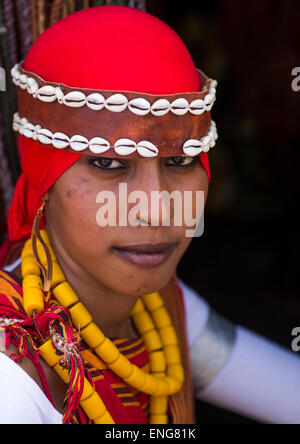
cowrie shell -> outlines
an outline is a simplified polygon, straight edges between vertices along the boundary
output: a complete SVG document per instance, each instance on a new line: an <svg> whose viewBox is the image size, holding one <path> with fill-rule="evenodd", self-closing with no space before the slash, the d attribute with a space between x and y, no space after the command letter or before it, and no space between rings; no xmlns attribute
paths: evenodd
<svg viewBox="0 0 300 444"><path fill-rule="evenodd" d="M17 123L21 123L21 119L19 113L17 112L15 113L14 113L13 117L14 121L19 122Z"/></svg>
<svg viewBox="0 0 300 444"><path fill-rule="evenodd" d="M153 103L151 109L151 113L156 116L162 116L166 114L170 111L170 106L171 106L169 101L165 99L159 99Z"/></svg>
<svg viewBox="0 0 300 444"><path fill-rule="evenodd" d="M136 151L137 147L136 143L133 141L129 139L123 138L124 139L119 139L114 145L114 149L117 154L122 155L127 155L131 154Z"/></svg>
<svg viewBox="0 0 300 444"><path fill-rule="evenodd" d="M206 96L204 98L204 102L206 106L207 106L211 105L214 101L215 100L215 96L212 94L206 94Z"/></svg>
<svg viewBox="0 0 300 444"><path fill-rule="evenodd" d="M113 95L107 99L106 98L105 105L105 106L109 111L118 112L124 111L127 107L128 103L128 99L123 95L118 93Z"/></svg>
<svg viewBox="0 0 300 444"><path fill-rule="evenodd" d="M143 157L156 157L158 154L158 149L155 145L148 141L140 141L137 145L137 150L139 154Z"/></svg>
<svg viewBox="0 0 300 444"><path fill-rule="evenodd" d="M200 141L195 139L191 139L187 141L186 141L183 146L183 151L186 155L191 156L195 156L202 152L203 149Z"/></svg>
<svg viewBox="0 0 300 444"><path fill-rule="evenodd" d="M151 107L150 103L146 100L142 98L138 98L131 100L128 105L128 107L130 110L132 112L137 115L145 115L149 113L151 108Z"/></svg>
<svg viewBox="0 0 300 444"><path fill-rule="evenodd" d="M34 134L35 126L30 123L26 123L28 124L24 125L23 131L23 135L28 138L32 138Z"/></svg>
<svg viewBox="0 0 300 444"><path fill-rule="evenodd" d="M93 93L88 96L87 97L86 103L89 108L95 110L101 110L103 109L105 104L105 100L104 96L98 93Z"/></svg>
<svg viewBox="0 0 300 444"><path fill-rule="evenodd" d="M200 139L200 143L201 142L203 148L203 152L205 152L209 151L211 143L212 140L210 136L205 136Z"/></svg>
<svg viewBox="0 0 300 444"><path fill-rule="evenodd" d="M12 125L13 130L17 132L19 132L21 127L20 123L14 121Z"/></svg>
<svg viewBox="0 0 300 444"><path fill-rule="evenodd" d="M70 107L76 107L74 108L83 107L86 103L86 98L85 94L79 91L72 91L64 96L63 100L63 104L64 104Z"/></svg>
<svg viewBox="0 0 300 444"><path fill-rule="evenodd" d="M19 86L19 80L14 77L13 76L12 81L16 86Z"/></svg>
<svg viewBox="0 0 300 444"><path fill-rule="evenodd" d="M210 146L210 148L213 148L216 144L216 142L214 138L212 138Z"/></svg>
<svg viewBox="0 0 300 444"><path fill-rule="evenodd" d="M46 85L38 90L36 93L37 96L41 101L49 103L54 102L56 99L55 88L49 85Z"/></svg>
<svg viewBox="0 0 300 444"><path fill-rule="evenodd" d="M32 78L28 78L27 83L27 91L29 94L33 94L38 91L39 87L37 82L36 80Z"/></svg>
<svg viewBox="0 0 300 444"><path fill-rule="evenodd" d="M24 90L27 89L27 84L28 76L24 74L21 74L19 80L19 84L20 88Z"/></svg>
<svg viewBox="0 0 300 444"><path fill-rule="evenodd" d="M53 135L53 139L52 143L55 148L62 149L68 146L70 142L69 137L62 133L58 132L54 134Z"/></svg>
<svg viewBox="0 0 300 444"><path fill-rule="evenodd" d="M10 73L11 72L12 77L18 80L20 77L20 73L18 69L18 64L17 64L11 69Z"/></svg>
<svg viewBox="0 0 300 444"><path fill-rule="evenodd" d="M16 112L13 116L13 122L12 127L14 131L19 132L20 129L22 125L21 124L20 119L21 121L19 114L17 113Z"/></svg>
<svg viewBox="0 0 300 444"><path fill-rule="evenodd" d="M55 94L57 99L60 104L64 103L63 102L64 94L60 87L56 87L55 90Z"/></svg>
<svg viewBox="0 0 300 444"><path fill-rule="evenodd" d="M28 123L29 123L28 119L24 117L20 119L20 122L22 126L24 126Z"/></svg>
<svg viewBox="0 0 300 444"><path fill-rule="evenodd" d="M110 149L110 143L106 140L97 136L89 141L89 149L94 153L99 154L105 152Z"/></svg>
<svg viewBox="0 0 300 444"><path fill-rule="evenodd" d="M73 150L78 151L82 151L89 147L89 143L88 139L82 136L78 135L74 135L70 140L70 145Z"/></svg>
<svg viewBox="0 0 300 444"><path fill-rule="evenodd" d="M190 112L195 115L199 115L203 114L206 110L206 105L204 101L205 100L197 99L190 103L189 108Z"/></svg>
<svg viewBox="0 0 300 444"><path fill-rule="evenodd" d="M37 134L37 138L41 143L46 144L51 144L53 139L53 135L52 132L46 129L45 129L42 128L36 131Z"/></svg>
<svg viewBox="0 0 300 444"><path fill-rule="evenodd" d="M34 129L33 140L36 140L34 141L38 140L37 133L41 128L41 126L39 125L35 125Z"/></svg>
<svg viewBox="0 0 300 444"><path fill-rule="evenodd" d="M187 113L189 109L189 104L187 100L183 98L177 98L179 99L175 99L171 104L171 110L174 114L179 115L183 115Z"/></svg>

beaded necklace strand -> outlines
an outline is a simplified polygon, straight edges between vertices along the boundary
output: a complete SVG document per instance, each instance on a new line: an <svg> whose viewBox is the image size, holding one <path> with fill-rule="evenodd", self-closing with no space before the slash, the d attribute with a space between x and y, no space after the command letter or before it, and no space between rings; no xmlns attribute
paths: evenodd
<svg viewBox="0 0 300 444"><path fill-rule="evenodd" d="M149 355L151 374L145 372L137 366L133 364L122 354L111 340L105 336L98 326L94 323L91 315L82 303L66 279L57 259L48 234L46 230L40 230L41 238L46 244L51 256L52 266L52 276L50 289L60 305L69 310L74 328L80 331L80 336L102 361L117 375L134 388L150 395L149 424L168 424L168 396L175 394L181 389L184 381L184 372L181 359L177 335L168 312L164 305L161 295L157 292L139 297L131 314L133 322L144 342ZM23 279L23 287L24 309L29 317L44 310L44 304L43 283L40 275L41 264L45 267L49 261L41 242L36 245L40 266L33 253L32 238L25 243L21 256L21 268ZM80 405L91 420L96 424L114 424L113 420L102 400L89 381L85 377L83 391L80 401ZM51 338L38 348L44 360L54 369L64 382L68 383L69 377L68 370L61 367L60 363L61 357L56 354Z"/></svg>

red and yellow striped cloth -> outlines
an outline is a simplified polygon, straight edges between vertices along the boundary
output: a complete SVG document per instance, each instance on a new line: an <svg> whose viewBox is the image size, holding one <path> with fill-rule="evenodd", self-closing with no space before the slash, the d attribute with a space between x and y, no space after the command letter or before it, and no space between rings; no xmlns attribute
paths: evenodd
<svg viewBox="0 0 300 444"><path fill-rule="evenodd" d="M94 384L96 390L104 402L108 410L116 424L148 424L149 402L149 395L139 392L127 384L108 368L105 363L101 361L83 341L80 342L80 352L83 359L85 368ZM31 318L27 318L23 305L22 288L18 279L14 274L2 271L0 271L0 318L10 318L24 320L18 330L12 327L6 330L8 335L16 335L18 341L23 334L23 341L25 344L25 350L24 354L29 354L26 345L26 341L28 341L28 332L30 333L32 342L38 347L40 344L40 334L34 327ZM149 356L142 338L135 339L125 338L113 338L112 340L122 353L134 364L142 368L145 372L149 372ZM79 406L72 416L71 423L87 424L91 422ZM46 330L42 331L44 337ZM47 396L48 389L44 392ZM41 322L40 327L44 325Z"/></svg>

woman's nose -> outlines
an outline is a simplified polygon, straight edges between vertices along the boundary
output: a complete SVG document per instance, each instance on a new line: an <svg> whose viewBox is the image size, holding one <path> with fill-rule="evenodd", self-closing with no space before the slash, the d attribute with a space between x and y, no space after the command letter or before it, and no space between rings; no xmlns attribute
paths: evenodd
<svg viewBox="0 0 300 444"><path fill-rule="evenodd" d="M148 165L141 169L138 174L135 183L135 190L131 189L129 192L136 191L135 196L139 199L138 203L140 211L137 218L142 225L155 226L170 226L173 213L173 206L172 201L170 198L170 190L162 172L158 162L151 162L152 158L150 161L144 160L144 162L148 162Z"/></svg>

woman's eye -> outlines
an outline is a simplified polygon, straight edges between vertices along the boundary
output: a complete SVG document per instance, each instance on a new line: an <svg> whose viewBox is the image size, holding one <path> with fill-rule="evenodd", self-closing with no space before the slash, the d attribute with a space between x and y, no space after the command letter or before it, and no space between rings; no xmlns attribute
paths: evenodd
<svg viewBox="0 0 300 444"><path fill-rule="evenodd" d="M101 158L98 158L94 160L91 160L90 162L94 167L103 169L107 170L118 169L121 167L123 168L122 163L115 159L107 158L103 158L105 157Z"/></svg>
<svg viewBox="0 0 300 444"><path fill-rule="evenodd" d="M189 166L195 164L197 161L197 156L193 157L194 156L178 156L174 157L171 157L170 160L175 163L168 164L171 166Z"/></svg>

